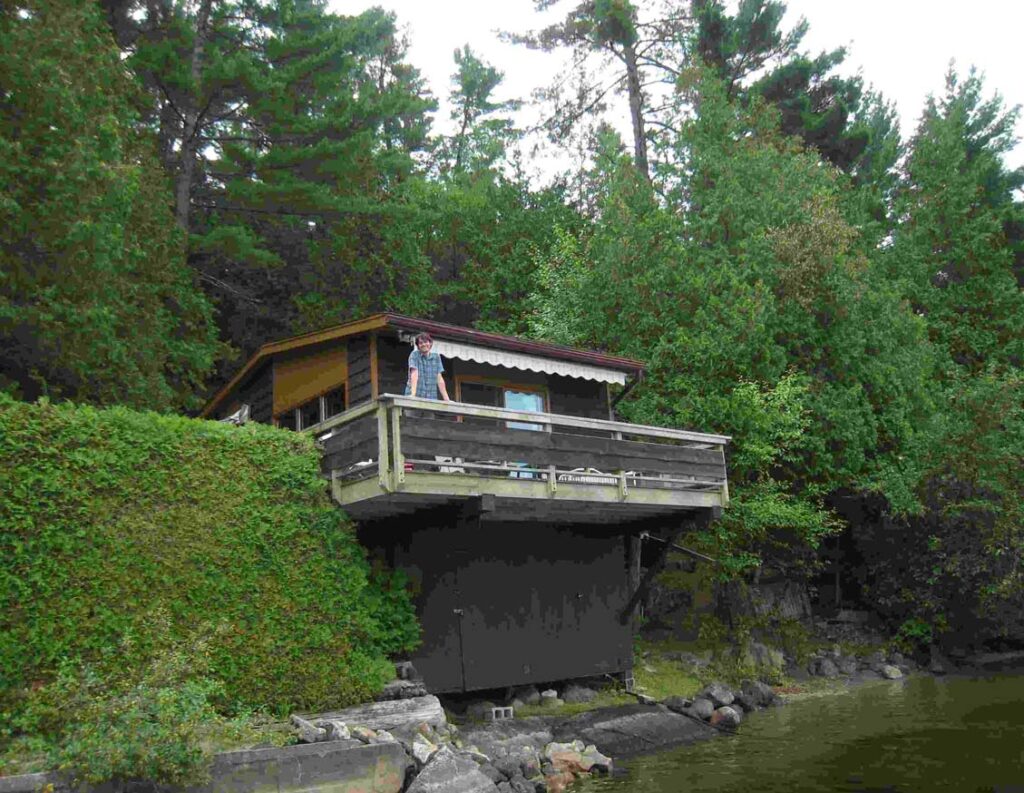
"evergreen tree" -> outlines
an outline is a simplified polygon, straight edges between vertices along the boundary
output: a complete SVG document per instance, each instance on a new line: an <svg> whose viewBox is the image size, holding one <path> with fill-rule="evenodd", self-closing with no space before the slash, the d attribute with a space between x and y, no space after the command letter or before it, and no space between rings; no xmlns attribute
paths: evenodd
<svg viewBox="0 0 1024 793"><path fill-rule="evenodd" d="M202 383L219 350L209 304L196 287L184 260L184 246L169 208L173 202L148 138L138 133L133 109L139 101L97 6L86 0L19 0L0 9L0 45L6 54L0 67L0 307L0 344L3 361L2 388L28 398L45 395L103 404L118 403L159 410L195 406Z"/></svg>

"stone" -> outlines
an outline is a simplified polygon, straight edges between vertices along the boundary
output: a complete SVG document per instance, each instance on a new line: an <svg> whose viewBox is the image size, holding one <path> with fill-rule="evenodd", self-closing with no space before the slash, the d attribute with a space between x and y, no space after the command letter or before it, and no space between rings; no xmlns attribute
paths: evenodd
<svg viewBox="0 0 1024 793"><path fill-rule="evenodd" d="M565 703L588 703L594 700L597 696L597 692L590 688L580 685L570 683L563 692L561 698Z"/></svg>
<svg viewBox="0 0 1024 793"><path fill-rule="evenodd" d="M396 677L401 680L421 680L421 677L411 661L402 661L395 664Z"/></svg>
<svg viewBox="0 0 1024 793"><path fill-rule="evenodd" d="M845 657L838 661L837 666L840 673L847 676L854 675L858 669L858 664L855 658Z"/></svg>
<svg viewBox="0 0 1024 793"><path fill-rule="evenodd" d="M666 698L662 703L672 711L678 713L686 713L692 705L692 700L676 695Z"/></svg>
<svg viewBox="0 0 1024 793"><path fill-rule="evenodd" d="M368 727L359 724L358 726L350 727L350 733L352 738L368 744L376 737L376 731Z"/></svg>
<svg viewBox="0 0 1024 793"><path fill-rule="evenodd" d="M590 773L598 773L606 775L611 773L613 764L612 758L608 757L597 750L596 746L590 744L585 747L581 755L585 765Z"/></svg>
<svg viewBox="0 0 1024 793"><path fill-rule="evenodd" d="M711 701L716 708L724 706L731 705L735 698L734 692L727 686L718 682L713 682L704 688L700 695Z"/></svg>
<svg viewBox="0 0 1024 793"><path fill-rule="evenodd" d="M891 680L900 679L904 676L902 671L898 667L888 664L882 666L880 671L883 678Z"/></svg>
<svg viewBox="0 0 1024 793"><path fill-rule="evenodd" d="M535 785L521 775L517 775L509 778L509 785L514 793L535 793Z"/></svg>
<svg viewBox="0 0 1024 793"><path fill-rule="evenodd" d="M600 753L616 758L633 754L646 753L673 746L691 743L714 734L710 727L698 721L673 712L663 706L646 706L637 704L620 707L600 708L577 715L559 722L555 731L555 741L564 741L578 739L593 745Z"/></svg>
<svg viewBox="0 0 1024 793"><path fill-rule="evenodd" d="M545 775L544 780L548 793L563 793L575 780L575 776L570 772L564 771Z"/></svg>
<svg viewBox="0 0 1024 793"><path fill-rule="evenodd" d="M422 734L417 733L412 742L410 753L420 767L424 766L434 754L438 751L439 747Z"/></svg>
<svg viewBox="0 0 1024 793"><path fill-rule="evenodd" d="M514 793L513 789L507 780L503 780L497 784L497 790L501 793Z"/></svg>
<svg viewBox="0 0 1024 793"><path fill-rule="evenodd" d="M747 693L741 691L736 696L733 706L734 707L738 705L744 712L752 712L758 709L757 701Z"/></svg>
<svg viewBox="0 0 1024 793"><path fill-rule="evenodd" d="M935 675L945 675L953 668L948 660L941 652L938 648L934 646L930 648L929 654L928 673Z"/></svg>
<svg viewBox="0 0 1024 793"><path fill-rule="evenodd" d="M514 710L518 710L526 707L526 703L522 700L517 697L511 700L509 704Z"/></svg>
<svg viewBox="0 0 1024 793"><path fill-rule="evenodd" d="M467 708L466 714L471 720L480 721L486 720L490 715L492 710L496 706L493 702L487 701L479 701L471 703Z"/></svg>
<svg viewBox="0 0 1024 793"><path fill-rule="evenodd" d="M299 743L314 743L328 740L328 731L322 727L318 727L312 722L292 713L290 720L291 724L295 727L298 737Z"/></svg>
<svg viewBox="0 0 1024 793"><path fill-rule="evenodd" d="M741 689L743 693L753 699L757 707L766 707L774 703L777 698L775 693L771 687L762 681L758 680L748 680L742 682Z"/></svg>
<svg viewBox="0 0 1024 793"><path fill-rule="evenodd" d="M702 696L695 699L690 709L691 714L704 721L709 720L715 709L714 703L708 698Z"/></svg>
<svg viewBox="0 0 1024 793"><path fill-rule="evenodd" d="M428 696L428 693L422 681L407 679L396 679L387 684L375 698L376 701L386 701L406 699Z"/></svg>
<svg viewBox="0 0 1024 793"><path fill-rule="evenodd" d="M493 765L489 763L479 763L478 766L481 772L497 785L499 785L506 781L507 777L498 769Z"/></svg>
<svg viewBox="0 0 1024 793"><path fill-rule="evenodd" d="M558 698L558 694L557 690L553 689L547 689L540 692L540 704L543 704L545 700L550 700Z"/></svg>
<svg viewBox="0 0 1024 793"><path fill-rule="evenodd" d="M865 658L865 663L867 667L876 671L887 662L884 653L881 651L874 651Z"/></svg>
<svg viewBox="0 0 1024 793"><path fill-rule="evenodd" d="M541 695L539 691L536 687L531 685L514 689L513 696L527 705L539 705L541 700Z"/></svg>
<svg viewBox="0 0 1024 793"><path fill-rule="evenodd" d="M751 641L746 644L740 655L740 661L745 665L772 672L782 672L785 666L785 658L782 651L759 642Z"/></svg>
<svg viewBox="0 0 1024 793"><path fill-rule="evenodd" d="M473 760L457 755L447 747L442 747L434 755L408 787L406 793L496 793L497 787L494 781L484 774Z"/></svg>
<svg viewBox="0 0 1024 793"><path fill-rule="evenodd" d="M564 701L556 696L557 697L542 697L541 706L545 708L557 708L561 707L565 704Z"/></svg>
<svg viewBox="0 0 1024 793"><path fill-rule="evenodd" d="M738 710L730 706L722 706L714 711L710 719L711 727L728 728L734 729L738 727L742 720L742 716Z"/></svg>
<svg viewBox="0 0 1024 793"><path fill-rule="evenodd" d="M834 678L839 676L839 670L834 660L828 656L817 660L814 664L814 669L813 673L826 678Z"/></svg>
<svg viewBox="0 0 1024 793"><path fill-rule="evenodd" d="M906 660L902 653L895 651L890 653L888 661L891 665L895 666L899 666L904 664Z"/></svg>
<svg viewBox="0 0 1024 793"><path fill-rule="evenodd" d="M363 704L342 710L302 716L309 720L323 719L340 720L350 725L355 724L364 725L373 729L391 730L406 725L425 722L436 728L443 726L447 722L442 706L436 696L430 695Z"/></svg>
<svg viewBox="0 0 1024 793"><path fill-rule="evenodd" d="M346 740L351 738L350 732L348 726L343 722L339 720L329 719L323 719L315 721L314 725L327 731L327 740Z"/></svg>
<svg viewBox="0 0 1024 793"><path fill-rule="evenodd" d="M370 740L370 744L393 743L398 743L398 739L388 731L384 730L379 730Z"/></svg>

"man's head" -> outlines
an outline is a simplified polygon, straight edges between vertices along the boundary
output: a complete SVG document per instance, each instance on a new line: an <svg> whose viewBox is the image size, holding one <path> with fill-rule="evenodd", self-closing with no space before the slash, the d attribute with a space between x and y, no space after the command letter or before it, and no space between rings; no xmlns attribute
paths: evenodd
<svg viewBox="0 0 1024 793"><path fill-rule="evenodd" d="M418 334L415 338L415 343L418 350L424 353L429 352L432 346L433 342L432 336L426 332Z"/></svg>

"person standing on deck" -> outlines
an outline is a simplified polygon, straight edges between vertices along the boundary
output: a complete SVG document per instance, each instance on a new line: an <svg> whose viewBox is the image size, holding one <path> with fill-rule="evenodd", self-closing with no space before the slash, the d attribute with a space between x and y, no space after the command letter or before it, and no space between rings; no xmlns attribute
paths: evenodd
<svg viewBox="0 0 1024 793"><path fill-rule="evenodd" d="M421 398L437 400L439 391L444 401L451 401L447 391L443 376L444 368L439 353L432 352L433 340L429 333L424 332L416 336L415 341L416 348L410 354L408 361L408 380L406 390L406 395L411 395Z"/></svg>

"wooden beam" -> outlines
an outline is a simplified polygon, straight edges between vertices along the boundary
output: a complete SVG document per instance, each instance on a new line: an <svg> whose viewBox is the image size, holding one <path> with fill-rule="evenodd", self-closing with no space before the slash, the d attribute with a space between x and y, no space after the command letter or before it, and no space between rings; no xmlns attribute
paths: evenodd
<svg viewBox="0 0 1024 793"><path fill-rule="evenodd" d="M624 625L629 622L636 607L646 594L655 577L660 573L664 565L669 549L681 536L689 531L709 525L712 520L711 510L702 510L697 516L684 522L679 528L671 533L671 540L659 545L656 558L640 581L626 605L619 616L620 623Z"/></svg>
<svg viewBox="0 0 1024 793"><path fill-rule="evenodd" d="M378 337L377 331L372 331L369 335L369 356L370 370L371 392L371 399L376 400L379 396L378 349L377 341Z"/></svg>

